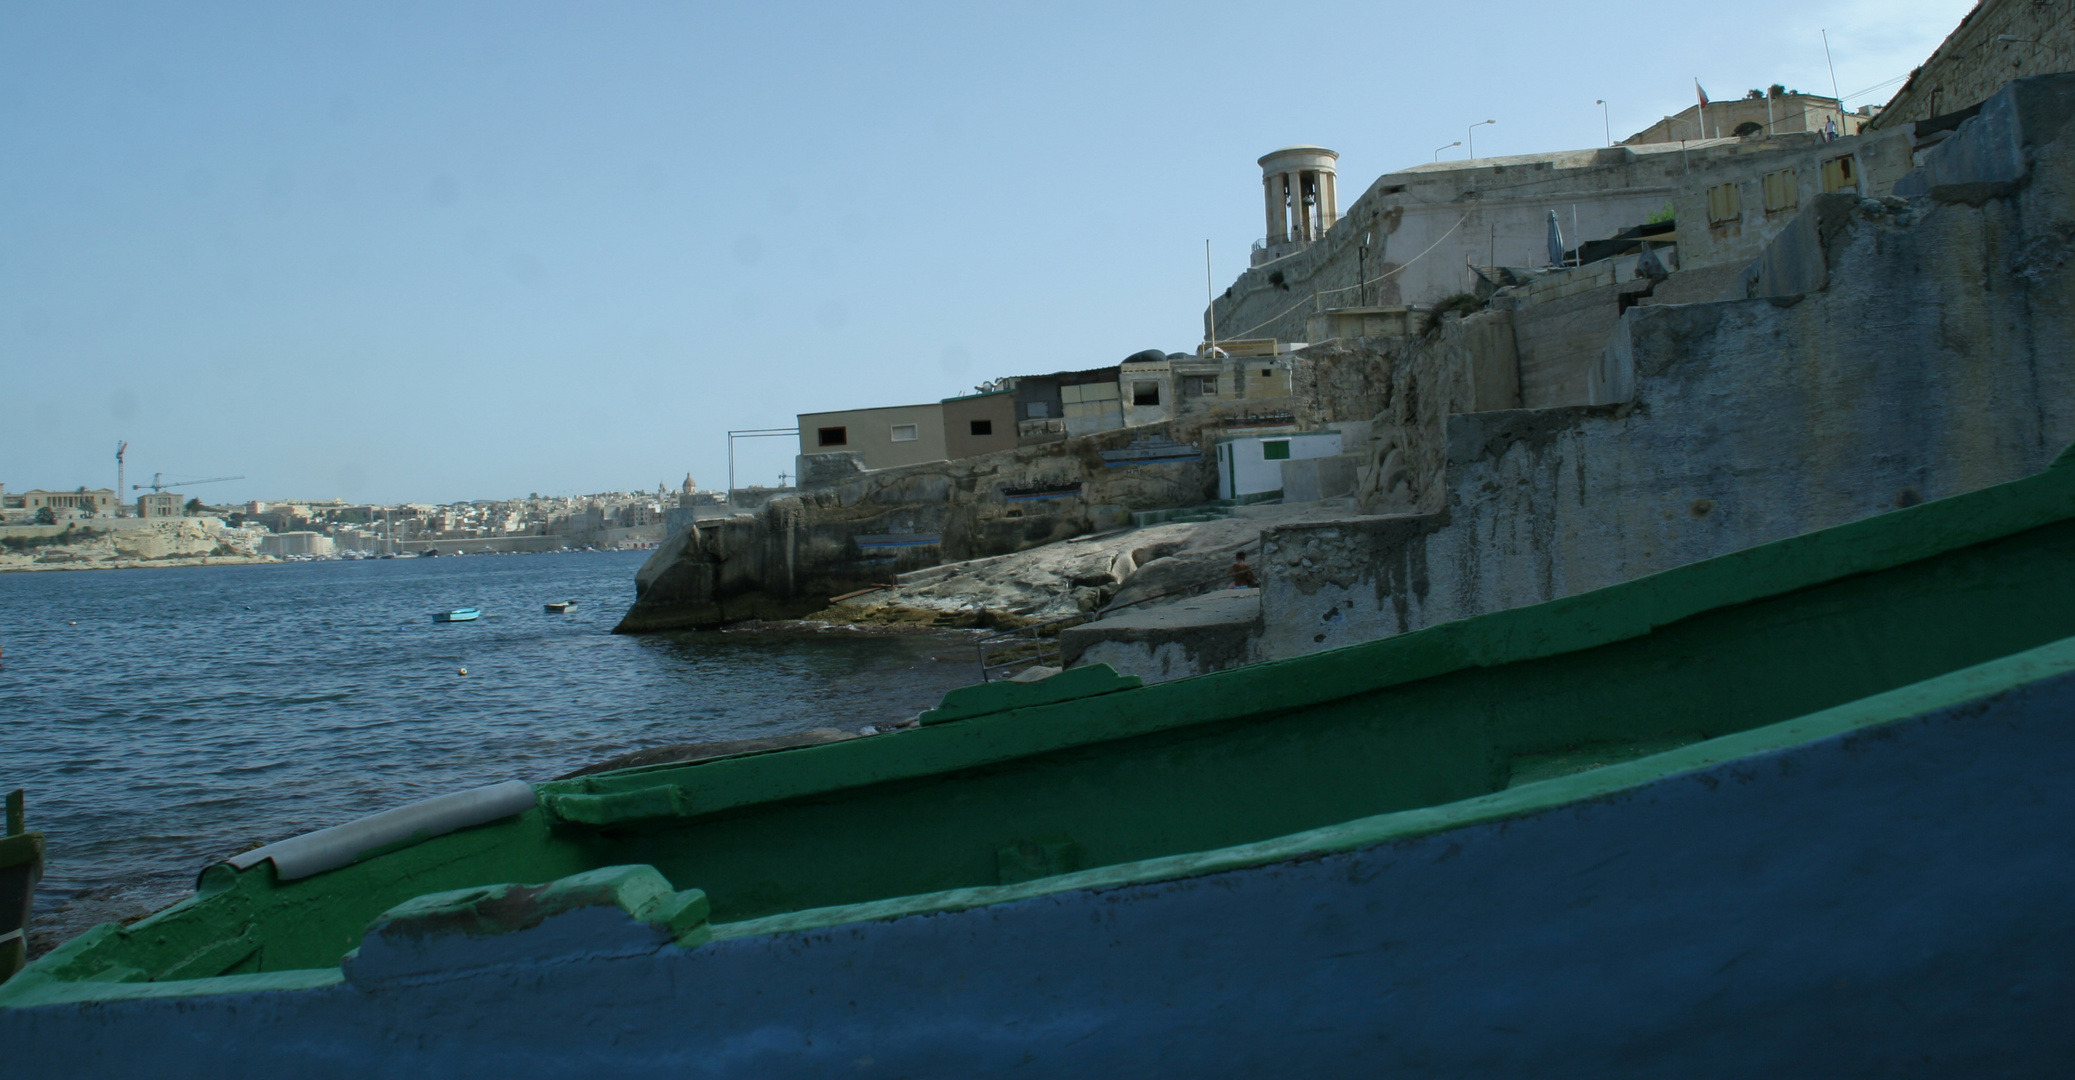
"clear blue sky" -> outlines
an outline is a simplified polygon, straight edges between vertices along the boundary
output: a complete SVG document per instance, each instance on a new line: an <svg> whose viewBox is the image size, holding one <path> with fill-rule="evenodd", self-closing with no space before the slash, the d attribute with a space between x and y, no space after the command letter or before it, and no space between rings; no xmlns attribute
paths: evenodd
<svg viewBox="0 0 2075 1080"><path fill-rule="evenodd" d="M1963 0L1722 4L737 4L525 3L5 4L0 23L0 479L12 489L112 485L115 441L131 441L129 478L245 474L248 479L193 490L212 499L296 497L434 501L649 487L693 473L704 487L725 482L725 429L789 425L796 411L935 400L997 375L1109 363L1144 348L1192 348L1204 303L1203 242L1210 239L1221 289L1261 230L1256 156L1287 143L1316 142L1338 149L1345 202L1387 170L1427 161L1477 119L1480 155L1600 145L1604 97L1618 139L1692 103L1695 75L1717 99L1777 81L1815 93L1831 89L1818 30L1826 26L1846 96L1920 64L1971 5ZM773 482L792 450L768 442L745 453L742 482Z"/></svg>

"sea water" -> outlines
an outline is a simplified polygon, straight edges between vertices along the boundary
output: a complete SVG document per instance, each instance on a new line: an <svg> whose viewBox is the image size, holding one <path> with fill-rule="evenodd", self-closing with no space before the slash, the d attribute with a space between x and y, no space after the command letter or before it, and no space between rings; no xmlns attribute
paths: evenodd
<svg viewBox="0 0 2075 1080"><path fill-rule="evenodd" d="M0 791L26 788L30 826L47 834L48 858L30 941L38 953L98 922L142 914L186 894L202 867L238 851L444 793L512 779L539 781L635 749L674 743L761 737L829 726L850 729L911 716L978 677L972 650L960 636L732 633L619 636L609 632L630 603L641 552L337 561L268 565L0 574ZM484 611L474 623L433 624L431 613L467 606ZM545 602L577 600L569 614L546 614Z"/></svg>

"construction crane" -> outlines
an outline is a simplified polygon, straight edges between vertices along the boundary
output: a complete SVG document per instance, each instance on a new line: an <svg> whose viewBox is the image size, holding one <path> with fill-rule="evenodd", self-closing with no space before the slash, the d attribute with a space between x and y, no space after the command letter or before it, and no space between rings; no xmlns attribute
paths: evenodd
<svg viewBox="0 0 2075 1080"><path fill-rule="evenodd" d="M244 476L229 476L185 481L165 482L162 473L154 473L153 480L147 485L132 485L130 490L141 490L147 487L155 493L171 488L196 486L196 485L244 479Z"/></svg>

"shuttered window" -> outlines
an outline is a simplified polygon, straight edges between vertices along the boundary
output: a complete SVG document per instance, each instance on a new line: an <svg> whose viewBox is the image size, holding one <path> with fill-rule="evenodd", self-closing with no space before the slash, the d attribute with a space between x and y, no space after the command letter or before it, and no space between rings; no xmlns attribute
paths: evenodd
<svg viewBox="0 0 2075 1080"><path fill-rule="evenodd" d="M1834 192L1857 188L1857 181L1855 159L1849 155L1824 161L1822 167L1823 191Z"/></svg>
<svg viewBox="0 0 2075 1080"><path fill-rule="evenodd" d="M1707 192L1709 220L1711 224L1720 224L1739 220L1741 215L1741 202L1738 187L1734 184L1724 184L1709 188Z"/></svg>
<svg viewBox="0 0 2075 1080"><path fill-rule="evenodd" d="M1764 177L1764 188L1765 210L1769 213L1796 208L1798 204L1798 192L1794 170L1786 169L1767 173Z"/></svg>

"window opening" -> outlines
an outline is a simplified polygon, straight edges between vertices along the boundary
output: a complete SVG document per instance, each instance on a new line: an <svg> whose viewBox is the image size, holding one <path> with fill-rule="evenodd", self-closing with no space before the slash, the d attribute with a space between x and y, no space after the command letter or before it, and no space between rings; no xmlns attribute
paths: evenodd
<svg viewBox="0 0 2075 1080"><path fill-rule="evenodd" d="M891 429L891 441L897 442L914 441L919 440L919 426L914 424L906 424L904 425L893 425Z"/></svg>
<svg viewBox="0 0 2075 1080"><path fill-rule="evenodd" d="M1796 208L1798 204L1798 191L1794 169L1786 169L1767 173L1764 177L1765 208L1768 213Z"/></svg>
<svg viewBox="0 0 2075 1080"><path fill-rule="evenodd" d="M1156 406L1160 405L1159 384L1153 381L1134 381L1133 386L1133 402L1135 406Z"/></svg>
<svg viewBox="0 0 2075 1080"><path fill-rule="evenodd" d="M833 427L822 427L818 429L818 445L823 446L838 446L847 445L847 426L835 426Z"/></svg>
<svg viewBox="0 0 2075 1080"><path fill-rule="evenodd" d="M991 436L993 432L991 419L976 419L969 422L971 436Z"/></svg>
<svg viewBox="0 0 2075 1080"><path fill-rule="evenodd" d="M1738 220L1741 215L1740 193L1736 184L1731 183L1710 187L1707 192L1708 216L1710 224L1722 224Z"/></svg>
<svg viewBox="0 0 2075 1080"><path fill-rule="evenodd" d="M1271 440L1263 442L1263 457L1267 460L1285 460L1290 458L1290 440Z"/></svg>

